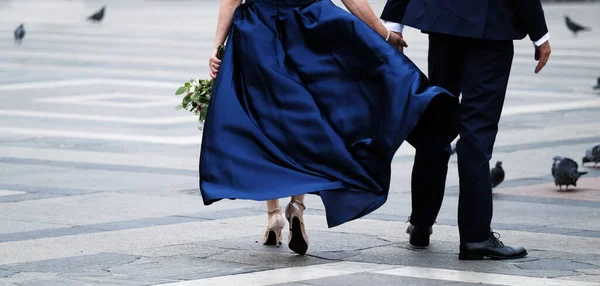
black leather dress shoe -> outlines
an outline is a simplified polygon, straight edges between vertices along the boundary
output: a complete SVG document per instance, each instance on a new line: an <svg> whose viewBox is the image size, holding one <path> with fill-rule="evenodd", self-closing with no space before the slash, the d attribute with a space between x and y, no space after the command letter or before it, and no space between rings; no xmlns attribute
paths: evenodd
<svg viewBox="0 0 600 286"><path fill-rule="evenodd" d="M515 259L524 257L527 255L527 251L522 247L514 246L516 247L506 246L499 240L499 233L497 238L494 233L491 232L489 238L485 241L470 243L461 243L460 246L459 260L481 260L488 256L491 259Z"/></svg>
<svg viewBox="0 0 600 286"><path fill-rule="evenodd" d="M432 233L432 227L417 227L411 224L407 228L406 232L410 235L410 239L409 241L412 246L421 248L428 247L430 242L430 236Z"/></svg>

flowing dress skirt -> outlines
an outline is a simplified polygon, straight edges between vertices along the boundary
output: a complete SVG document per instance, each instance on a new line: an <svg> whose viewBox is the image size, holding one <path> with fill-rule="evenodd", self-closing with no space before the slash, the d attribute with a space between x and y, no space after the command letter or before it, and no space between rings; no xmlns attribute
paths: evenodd
<svg viewBox="0 0 600 286"><path fill-rule="evenodd" d="M240 6L236 11L215 85L204 128L200 159L200 188L205 205L224 199L268 200L307 193L320 195L325 207L328 225L332 227L363 216L377 209L386 201L390 187L391 165L394 154L417 123L434 98L440 98L444 110L458 110L458 100L442 88L429 85L426 76L404 55L395 49L361 20L327 0L250 0ZM446 120L439 120L440 128L453 128Z"/></svg>

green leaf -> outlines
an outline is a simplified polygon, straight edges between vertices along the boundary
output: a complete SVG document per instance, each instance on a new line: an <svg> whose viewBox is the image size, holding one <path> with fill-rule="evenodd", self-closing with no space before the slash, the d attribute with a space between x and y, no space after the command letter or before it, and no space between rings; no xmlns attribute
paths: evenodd
<svg viewBox="0 0 600 286"><path fill-rule="evenodd" d="M182 103L182 105L185 107L189 106L188 105L191 101L191 99L189 95L187 95L183 98Z"/></svg>
<svg viewBox="0 0 600 286"><path fill-rule="evenodd" d="M178 105L174 108L177 110L179 110L183 109L183 105Z"/></svg>
<svg viewBox="0 0 600 286"><path fill-rule="evenodd" d="M191 86L190 82L187 82L183 85L187 88L189 88Z"/></svg>
<svg viewBox="0 0 600 286"><path fill-rule="evenodd" d="M175 95L179 95L183 94L186 90L186 87L184 86L180 87L179 87L175 93Z"/></svg>

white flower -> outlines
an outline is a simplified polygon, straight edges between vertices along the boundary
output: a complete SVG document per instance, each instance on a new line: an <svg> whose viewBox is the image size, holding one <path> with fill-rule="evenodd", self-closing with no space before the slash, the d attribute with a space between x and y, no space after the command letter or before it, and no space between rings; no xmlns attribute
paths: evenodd
<svg viewBox="0 0 600 286"><path fill-rule="evenodd" d="M191 85L189 88L189 92L192 93L194 93L196 89L196 86L195 85Z"/></svg>

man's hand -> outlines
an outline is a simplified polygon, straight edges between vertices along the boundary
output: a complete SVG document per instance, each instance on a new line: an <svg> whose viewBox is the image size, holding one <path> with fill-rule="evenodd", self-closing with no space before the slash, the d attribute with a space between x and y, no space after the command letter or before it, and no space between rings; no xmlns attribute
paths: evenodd
<svg viewBox="0 0 600 286"><path fill-rule="evenodd" d="M546 64L548 61L549 57L551 53L551 48L548 40L546 42L538 47L535 47L535 50L534 59L539 62L535 69L536 74L540 72Z"/></svg>
<svg viewBox="0 0 600 286"><path fill-rule="evenodd" d="M396 48L402 52L405 47L408 47L407 43L404 41L402 33L394 32L393 31L390 35L390 39L388 41L392 46Z"/></svg>

